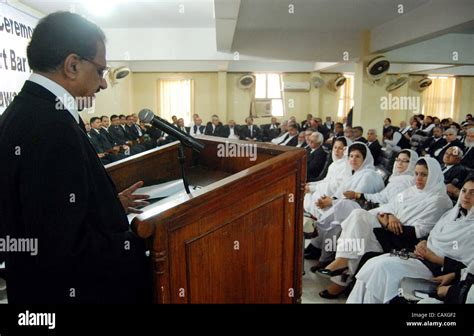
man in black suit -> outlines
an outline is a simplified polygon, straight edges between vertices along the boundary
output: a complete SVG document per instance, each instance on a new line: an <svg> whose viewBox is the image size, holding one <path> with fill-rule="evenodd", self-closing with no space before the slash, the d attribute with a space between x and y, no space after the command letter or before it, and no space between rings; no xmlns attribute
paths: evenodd
<svg viewBox="0 0 474 336"><path fill-rule="evenodd" d="M9 304L49 303L120 303L140 301L149 287L150 282L144 242L130 230L126 213L141 205L146 205L146 195L131 195L143 183L139 182L118 195L116 188L79 123L83 124L77 109L91 106L95 93L107 88L106 76L105 37L100 28L79 15L68 12L57 12L44 17L35 28L27 52L29 65L33 73L0 119L0 186L1 237L37 239L38 253L35 257L28 253L6 253L6 267ZM29 124L28 136L24 136L24 124Z"/></svg>
<svg viewBox="0 0 474 336"><path fill-rule="evenodd" d="M265 124L261 125L262 135L262 141L267 142L271 141L274 138L279 134L279 129L280 123L277 122L277 118L273 117L271 119L271 123L269 124Z"/></svg>
<svg viewBox="0 0 474 336"><path fill-rule="evenodd" d="M225 138L234 139L240 139L239 133L240 129L238 125L237 126L234 120L229 120L228 125L223 126L222 132L222 136Z"/></svg>
<svg viewBox="0 0 474 336"><path fill-rule="evenodd" d="M344 136L344 131L343 124L339 122L336 122L334 125L334 135L326 141L324 146L327 150L331 150L334 143L337 138L341 136Z"/></svg>
<svg viewBox="0 0 474 336"><path fill-rule="evenodd" d="M133 140L125 129L121 125L120 117L116 115L112 115L110 119L111 120L111 124L108 129L109 133L116 144L122 146L127 152L127 147L130 151L130 155L134 155L144 151L146 149L140 145L133 145Z"/></svg>
<svg viewBox="0 0 474 336"><path fill-rule="evenodd" d="M219 118L216 114L211 117L211 122L207 124L205 131L205 135L208 135L222 137L223 135L223 128L222 124L219 120Z"/></svg>
<svg viewBox="0 0 474 336"><path fill-rule="evenodd" d="M444 177L444 182L447 187L447 192L451 199L456 202L459 196L460 188L461 190L464 180L468 177L468 172L466 168L460 163L463 156L463 150L456 146L452 146L447 149L443 157L443 161L442 170Z"/></svg>
<svg viewBox="0 0 474 336"><path fill-rule="evenodd" d="M313 115L311 114L307 114L307 116L306 120L305 120L301 122L301 126L302 130L306 130L306 129L311 127L311 120L313 119Z"/></svg>
<svg viewBox="0 0 474 336"><path fill-rule="evenodd" d="M283 138L278 144L280 145L291 146L295 147L298 143L298 130L296 124L292 123L288 123L287 129L287 133Z"/></svg>
<svg viewBox="0 0 474 336"><path fill-rule="evenodd" d="M198 117L194 119L194 124L186 129L189 135L190 134L192 136L200 135L204 135L205 131L205 127L206 126L202 125L202 119L199 117Z"/></svg>
<svg viewBox="0 0 474 336"><path fill-rule="evenodd" d="M434 152L434 158L437 159L440 164L443 164L443 158L445 153L448 148L455 146L459 147L462 150L464 150L464 145L457 138L457 130L453 128L449 128L444 132L447 143L442 147Z"/></svg>
<svg viewBox="0 0 474 336"><path fill-rule="evenodd" d="M253 119L252 117L248 117L245 119L246 125L241 127L240 130L240 139L243 140L249 140L254 141L261 140L261 132L260 128L256 125L253 125Z"/></svg>
<svg viewBox="0 0 474 336"><path fill-rule="evenodd" d="M447 141L443 137L443 132L441 128L439 127L434 127L432 136L428 141L426 145L427 145L424 149L425 153L432 157L434 157L434 153L439 149L446 145Z"/></svg>
<svg viewBox="0 0 474 336"><path fill-rule="evenodd" d="M113 146L109 141L100 131L101 127L101 123L100 118L96 117L92 117L90 121L91 130L89 132L89 138L103 164L108 164L119 160L125 158L125 155L119 153L120 147L118 146Z"/></svg>
<svg viewBox="0 0 474 336"><path fill-rule="evenodd" d="M307 161L307 181L312 182L320 175L324 168L327 157L327 155L322 146L324 139L321 133L315 132L309 137L310 145L310 150Z"/></svg>
<svg viewBox="0 0 474 336"><path fill-rule="evenodd" d="M366 140L363 136L363 128L360 126L356 126L352 128L353 132L354 142L358 142L367 143L367 138Z"/></svg>
<svg viewBox="0 0 474 336"><path fill-rule="evenodd" d="M377 138L376 130L374 129L369 129L367 135L367 144L370 151L373 157L374 161L374 165L378 165L380 163L382 151L382 148Z"/></svg>
<svg viewBox="0 0 474 336"><path fill-rule="evenodd" d="M461 162L465 167L470 169L474 169L474 127L473 127L466 129L466 134L464 142L464 153Z"/></svg>
<svg viewBox="0 0 474 336"><path fill-rule="evenodd" d="M334 126L335 126L334 122L330 116L327 116L326 119L326 123L325 121L324 126L331 132L335 131L334 130Z"/></svg>

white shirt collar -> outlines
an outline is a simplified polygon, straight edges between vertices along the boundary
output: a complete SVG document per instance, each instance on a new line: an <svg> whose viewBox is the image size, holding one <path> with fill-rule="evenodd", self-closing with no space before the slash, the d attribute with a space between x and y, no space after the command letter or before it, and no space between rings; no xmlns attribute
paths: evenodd
<svg viewBox="0 0 474 336"><path fill-rule="evenodd" d="M63 107L69 111L78 124L79 122L79 116L76 101L68 91L57 83L37 73L34 73L30 75L29 81L33 82L43 87L49 91L57 97L62 103Z"/></svg>

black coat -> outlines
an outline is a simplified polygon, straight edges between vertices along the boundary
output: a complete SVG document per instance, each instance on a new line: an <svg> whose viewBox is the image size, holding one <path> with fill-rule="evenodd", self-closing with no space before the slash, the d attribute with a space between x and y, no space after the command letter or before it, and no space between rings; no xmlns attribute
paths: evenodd
<svg viewBox="0 0 474 336"><path fill-rule="evenodd" d="M307 164L307 181L310 182L315 181L322 172L325 166L327 155L322 146L321 146L313 152L308 155Z"/></svg>
<svg viewBox="0 0 474 336"><path fill-rule="evenodd" d="M378 165L380 163L381 157L382 148L378 140L376 140L373 142L368 146L371 153L373 157L374 161L374 165Z"/></svg>
<svg viewBox="0 0 474 336"><path fill-rule="evenodd" d="M432 157L434 157L434 155L435 151L443 147L447 143L446 139L442 138L436 141L434 138L431 138L428 143L425 149L427 154L428 154Z"/></svg>
<svg viewBox="0 0 474 336"><path fill-rule="evenodd" d="M468 176L468 172L466 168L462 165L460 164L456 164L444 173L444 166L442 167L444 179L444 183L447 184L451 184L456 187L456 188L461 189L464 183L464 181L467 177Z"/></svg>
<svg viewBox="0 0 474 336"><path fill-rule="evenodd" d="M55 109L56 97L41 86L27 80L21 91L0 118L0 181L2 188L0 195L1 237L5 236L38 239L38 255L33 257L28 253L6 253L6 271L9 303L16 304L45 303L110 303L136 302L141 298L148 285L144 242L130 230L126 214L118 198L115 186L98 157L88 138L68 111ZM28 136L23 132L25 123L30 125Z"/></svg>
<svg viewBox="0 0 474 336"><path fill-rule="evenodd" d="M444 155L448 148L456 146L460 148L460 149L464 151L464 144L458 140L456 139L450 143L446 143L442 150L439 152L438 156L434 156L435 160L436 158L440 164L443 164L443 159Z"/></svg>
<svg viewBox="0 0 474 336"><path fill-rule="evenodd" d="M245 140L247 138L253 139L256 138L257 140L261 140L262 131L261 130L257 125L252 125L252 134L250 128L250 127L246 125L244 125L240 127L239 134L241 140Z"/></svg>
<svg viewBox="0 0 474 336"><path fill-rule="evenodd" d="M209 135L214 136L223 137L223 128L222 124L217 125L213 131L213 128L212 123L208 123L205 129L205 135Z"/></svg>
<svg viewBox="0 0 474 336"><path fill-rule="evenodd" d="M464 155L461 161L461 164L470 169L474 169L474 148L470 147L471 148L465 148L464 151Z"/></svg>

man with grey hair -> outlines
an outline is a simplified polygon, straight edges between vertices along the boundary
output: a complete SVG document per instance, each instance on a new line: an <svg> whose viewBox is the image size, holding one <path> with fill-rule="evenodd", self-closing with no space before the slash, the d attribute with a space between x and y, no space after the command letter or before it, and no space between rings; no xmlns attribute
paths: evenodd
<svg viewBox="0 0 474 336"><path fill-rule="evenodd" d="M298 148L305 148L307 144L306 141L305 131L301 131L298 135L298 142L296 146Z"/></svg>
<svg viewBox="0 0 474 336"><path fill-rule="evenodd" d="M381 158L382 148L378 140L377 139L377 133L375 129L369 129L367 133L367 144L368 148L369 148L374 160L374 164L377 165L380 163Z"/></svg>
<svg viewBox="0 0 474 336"><path fill-rule="evenodd" d="M307 161L307 182L311 182L315 181L322 172L324 168L327 157L327 153L323 149L322 145L324 141L324 138L322 134L318 132L313 132L309 137L310 150Z"/></svg>
<svg viewBox="0 0 474 336"><path fill-rule="evenodd" d="M446 151L449 147L457 146L461 149L464 149L464 145L457 139L457 130L454 128L449 128L444 132L447 143L441 148L435 151L434 156L435 160L436 158L440 164L443 164L443 158Z"/></svg>
<svg viewBox="0 0 474 336"><path fill-rule="evenodd" d="M444 177L444 181L447 187L447 192L451 199L455 202L459 196L459 192L462 187L463 183L467 176L468 172L464 166L460 163L464 153L462 149L457 146L452 146L447 149L443 157L443 163L442 170Z"/></svg>
<svg viewBox="0 0 474 336"><path fill-rule="evenodd" d="M474 143L474 127L470 127L466 132L466 136L464 142L464 146L465 148L463 156L461 162L465 167L472 169L474 169L474 149L473 151Z"/></svg>

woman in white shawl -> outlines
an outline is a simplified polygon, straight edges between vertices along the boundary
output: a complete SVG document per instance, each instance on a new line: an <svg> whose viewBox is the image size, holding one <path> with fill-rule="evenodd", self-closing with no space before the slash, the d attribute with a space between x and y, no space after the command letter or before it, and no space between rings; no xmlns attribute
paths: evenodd
<svg viewBox="0 0 474 336"><path fill-rule="evenodd" d="M318 271L321 275L334 277L333 282L337 282L337 276L344 272L350 275L354 273L362 256L368 252L383 252L382 246L375 235L373 229L383 227L396 239L402 243L409 244L427 236L435 224L444 213L452 208L452 203L447 195L442 172L439 163L433 158L420 158L415 168L415 186L411 187L398 195L388 203L378 208L368 211L360 209L352 211L349 217L341 223L342 231L337 243L336 259L324 269ZM319 294L324 297L332 298L343 292L343 285L339 281L338 286L334 285Z"/></svg>
<svg viewBox="0 0 474 336"><path fill-rule="evenodd" d="M347 218L352 210L356 208L357 204L352 208L346 207L341 211L334 211L338 203L344 197L343 193L349 190L353 190L359 193L376 193L383 189L384 185L382 177L375 171L373 163L373 158L369 149L364 143L356 142L348 147L348 155L347 166L351 173L349 177L344 180L333 195L324 195L318 199L315 203L317 211L315 216L318 220L316 223L318 234L318 238L312 239L311 243L316 249L321 251L321 255L319 259L319 263L311 268L313 272L319 268L328 264L333 257L335 249L330 249L325 246L328 240L335 241L340 233L340 229L341 218Z"/></svg>
<svg viewBox="0 0 474 336"><path fill-rule="evenodd" d="M322 181L311 182L306 184L306 193L304 199L304 209L309 213L313 214L313 217L316 214L315 203L318 199L324 195L333 195L338 189L344 180L346 178L350 177L351 173L348 167L345 152L347 150L347 146L352 144L351 140L344 137L338 137L333 144L332 153L332 162L329 167L326 177Z"/></svg>
<svg viewBox="0 0 474 336"><path fill-rule="evenodd" d="M356 275L357 281L347 301L349 303L387 303L399 294L400 282L404 277L426 279L430 279L443 273L449 273L471 264L474 260L474 179L472 175L464 184L456 206L442 216L430 233L427 241L422 241L416 246L415 251L416 258L410 258L406 260L386 254L368 260ZM442 277L438 277L433 280L440 282Z"/></svg>
<svg viewBox="0 0 474 336"><path fill-rule="evenodd" d="M416 163L418 160L418 155L414 150L406 149L398 153L393 166L392 174L386 187L378 193L371 194L357 193L353 191L348 191L344 193L345 198L350 200L359 199L372 202L372 203L382 205L387 203L394 197L405 190L414 185L414 172ZM341 202L342 205L345 202Z"/></svg>

